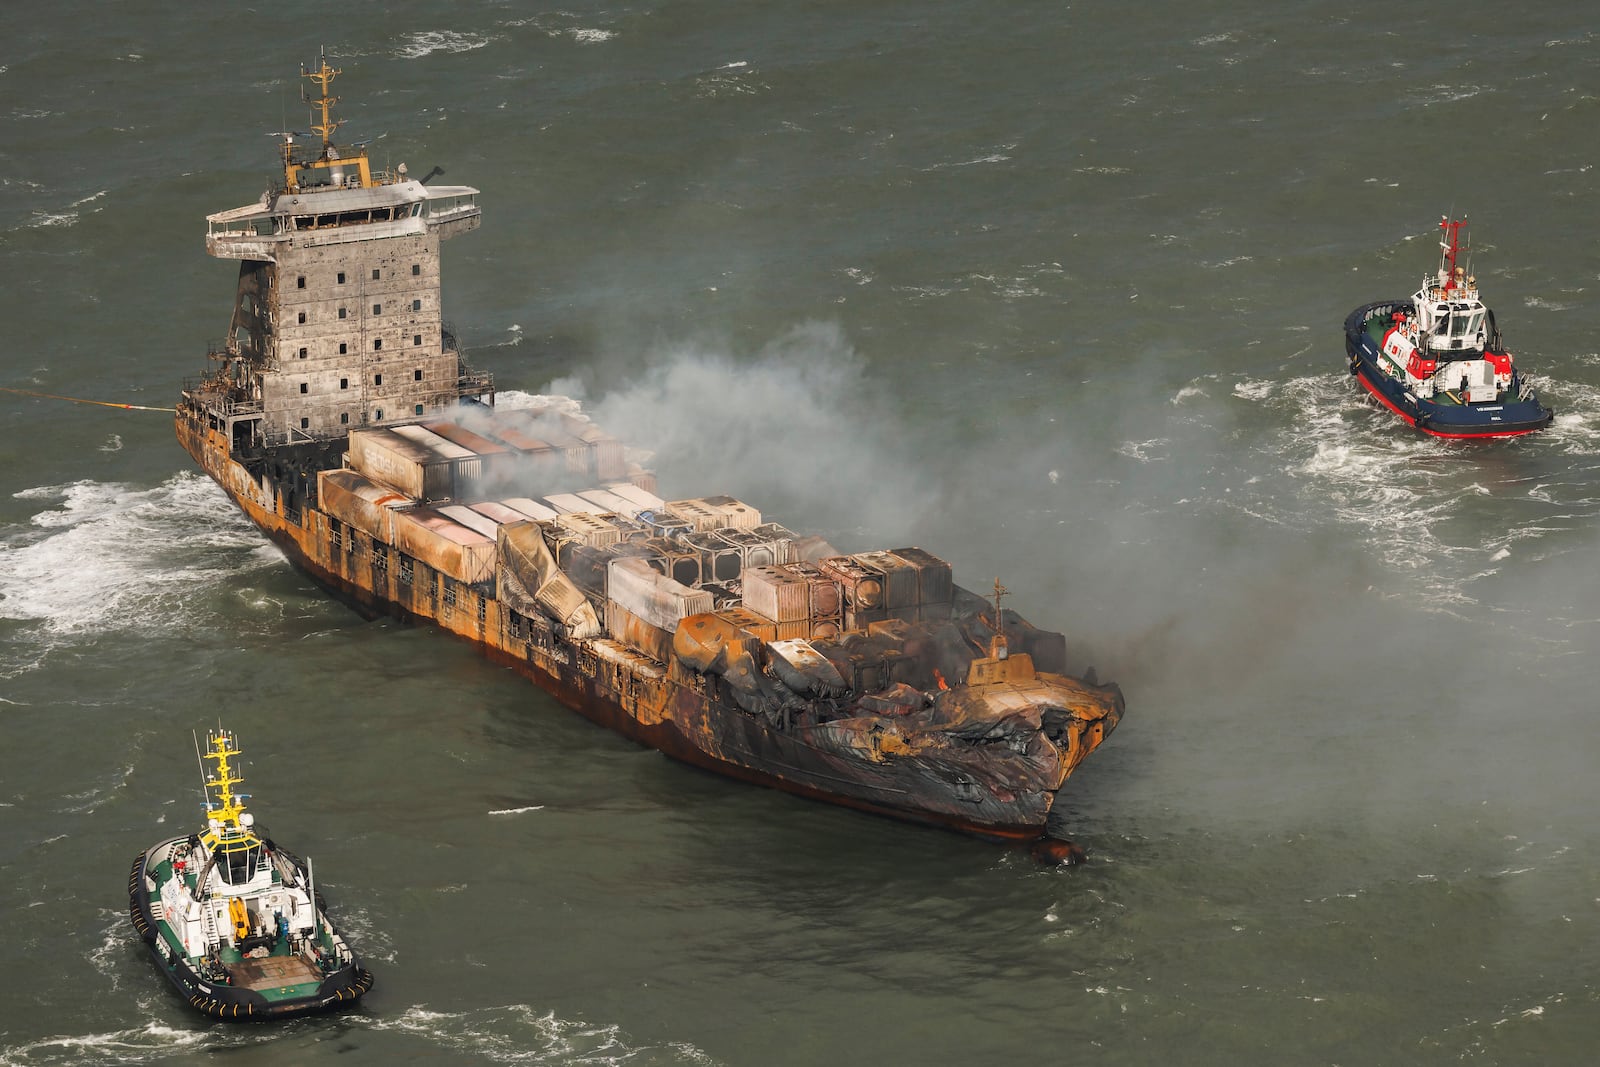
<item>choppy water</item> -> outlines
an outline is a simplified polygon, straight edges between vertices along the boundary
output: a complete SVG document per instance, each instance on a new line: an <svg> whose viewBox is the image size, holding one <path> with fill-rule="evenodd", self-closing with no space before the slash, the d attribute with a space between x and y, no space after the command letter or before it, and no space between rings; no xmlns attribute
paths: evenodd
<svg viewBox="0 0 1600 1067"><path fill-rule="evenodd" d="M1061 828L1090 849L1088 866L1050 871L985 845L730 784L627 745L435 633L362 621L313 590L192 469L163 416L0 394L0 974L0 1064L446 1061L564 1063L1585 1063L1598 1035L1594 654L1600 641L1600 350L1592 241L1600 46L1587 6L1103 3L456 5L417 0L372 10L292 2L264 10L66 3L11 12L0 54L0 385L135 404L167 405L224 329L235 269L203 255L203 215L254 200L273 171L271 130L301 123L293 74L323 43L342 69L343 137L375 137L374 157L483 189L484 228L445 247L446 318L504 389L567 392L656 453L663 484L684 493L728 491L849 549L915 541L948 558L970 588L1001 576L1032 620L1066 630L1073 660L1124 684L1129 716L1063 795ZM135 851L197 816L190 732L221 717L242 735L259 816L316 867L379 985L354 1013L261 1030L205 1024L168 992L126 923L122 885ZM1470 216L1479 284L1558 419L1544 435L1483 448L1424 441L1362 402L1344 372L1340 323L1355 304L1408 293L1435 259L1433 224L1446 211Z"/></svg>

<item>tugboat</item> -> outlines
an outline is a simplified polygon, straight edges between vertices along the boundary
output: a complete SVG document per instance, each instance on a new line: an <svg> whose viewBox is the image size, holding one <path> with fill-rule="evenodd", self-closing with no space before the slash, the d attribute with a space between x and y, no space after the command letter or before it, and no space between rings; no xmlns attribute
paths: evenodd
<svg viewBox="0 0 1600 1067"><path fill-rule="evenodd" d="M1409 300L1380 301L1357 308L1346 318L1345 331L1350 373L1384 406L1409 424L1432 436L1453 439L1487 439L1520 436L1549 426L1554 411L1542 405L1505 348L1493 313L1481 301L1474 277L1458 264L1460 230L1466 221L1441 218L1441 266Z"/></svg>
<svg viewBox="0 0 1600 1067"><path fill-rule="evenodd" d="M321 895L315 890L311 865L257 834L253 817L241 805L249 797L234 790L242 780L230 758L239 756L232 733L210 730L204 758L216 764L209 774L201 764L207 826L199 833L160 842L135 858L129 880L130 918L166 977L202 1013L226 1020L268 1020L329 1010L354 1003L373 986L373 978L329 921Z"/></svg>

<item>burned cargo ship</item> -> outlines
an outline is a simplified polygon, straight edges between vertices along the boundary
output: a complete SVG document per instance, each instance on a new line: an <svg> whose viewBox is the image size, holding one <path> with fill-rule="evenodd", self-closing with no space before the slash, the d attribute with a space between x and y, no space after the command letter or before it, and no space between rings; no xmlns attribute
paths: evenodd
<svg viewBox="0 0 1600 1067"><path fill-rule="evenodd" d="M620 441L570 409L498 406L491 377L471 371L440 315L440 242L480 225L477 191L375 170L362 149L335 144L330 84L340 72L323 61L309 73L317 139L283 138L280 177L259 202L209 216L208 253L242 261L228 336L210 351L211 371L185 385L175 427L183 447L302 572L366 613L428 623L467 640L593 720L675 758L731 777L879 814L1005 840L1040 839L1059 787L1121 719L1120 690L1065 675L1065 640L1002 609L998 580L992 601L954 585L950 565L918 547L846 554L766 520L755 507L723 495L663 500L653 474L631 460Z"/></svg>

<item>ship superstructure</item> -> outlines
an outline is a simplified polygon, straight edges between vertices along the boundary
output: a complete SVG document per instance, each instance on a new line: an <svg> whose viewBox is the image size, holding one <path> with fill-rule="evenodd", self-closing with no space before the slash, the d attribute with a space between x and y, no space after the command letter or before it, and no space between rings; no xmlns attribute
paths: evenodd
<svg viewBox="0 0 1600 1067"><path fill-rule="evenodd" d="M433 187L371 172L362 153L333 146L328 84L338 72L323 62L316 72L322 148L308 154L285 142L283 183L257 205L212 217L207 250L243 260L229 338L208 378L186 387L176 423L181 443L298 568L363 611L430 623L465 638L590 718L669 755L737 778L878 813L1003 839L1040 838L1058 788L1121 718L1121 692L1065 675L1065 641L1000 606L955 585L949 564L916 546L849 554L765 520L756 507L723 495L662 499L654 475L631 460L620 441L567 407L496 408L492 382L466 368L440 318L438 240L479 224L474 189Z"/></svg>

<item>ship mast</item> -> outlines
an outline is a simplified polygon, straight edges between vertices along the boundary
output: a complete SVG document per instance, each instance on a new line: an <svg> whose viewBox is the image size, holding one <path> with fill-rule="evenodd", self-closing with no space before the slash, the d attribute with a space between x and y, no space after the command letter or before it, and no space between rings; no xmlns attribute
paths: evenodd
<svg viewBox="0 0 1600 1067"><path fill-rule="evenodd" d="M320 57L320 65L317 70L308 72L302 65L302 76L318 84L321 94L320 98L312 100L302 92L302 102L310 103L320 108L321 122L312 124L311 129L322 135L323 145L323 158L327 158L327 152L332 146L332 134L345 120L331 120L331 107L338 102L338 98L329 95L328 90L333 80L343 72L339 69L332 68L327 64L325 50Z"/></svg>
<svg viewBox="0 0 1600 1067"><path fill-rule="evenodd" d="M1441 271L1441 283L1446 291L1455 287L1458 272L1457 259L1459 248L1459 230L1466 224L1466 220L1450 220L1448 216L1443 216L1439 225L1442 232L1440 243L1444 265Z"/></svg>
<svg viewBox="0 0 1600 1067"><path fill-rule="evenodd" d="M1009 594L1009 590L1000 583L997 576L994 582L995 633L991 641L991 655L994 659L1003 660L1008 657L1008 645L1004 630L1003 616L1001 612L1001 601L1002 597Z"/></svg>

